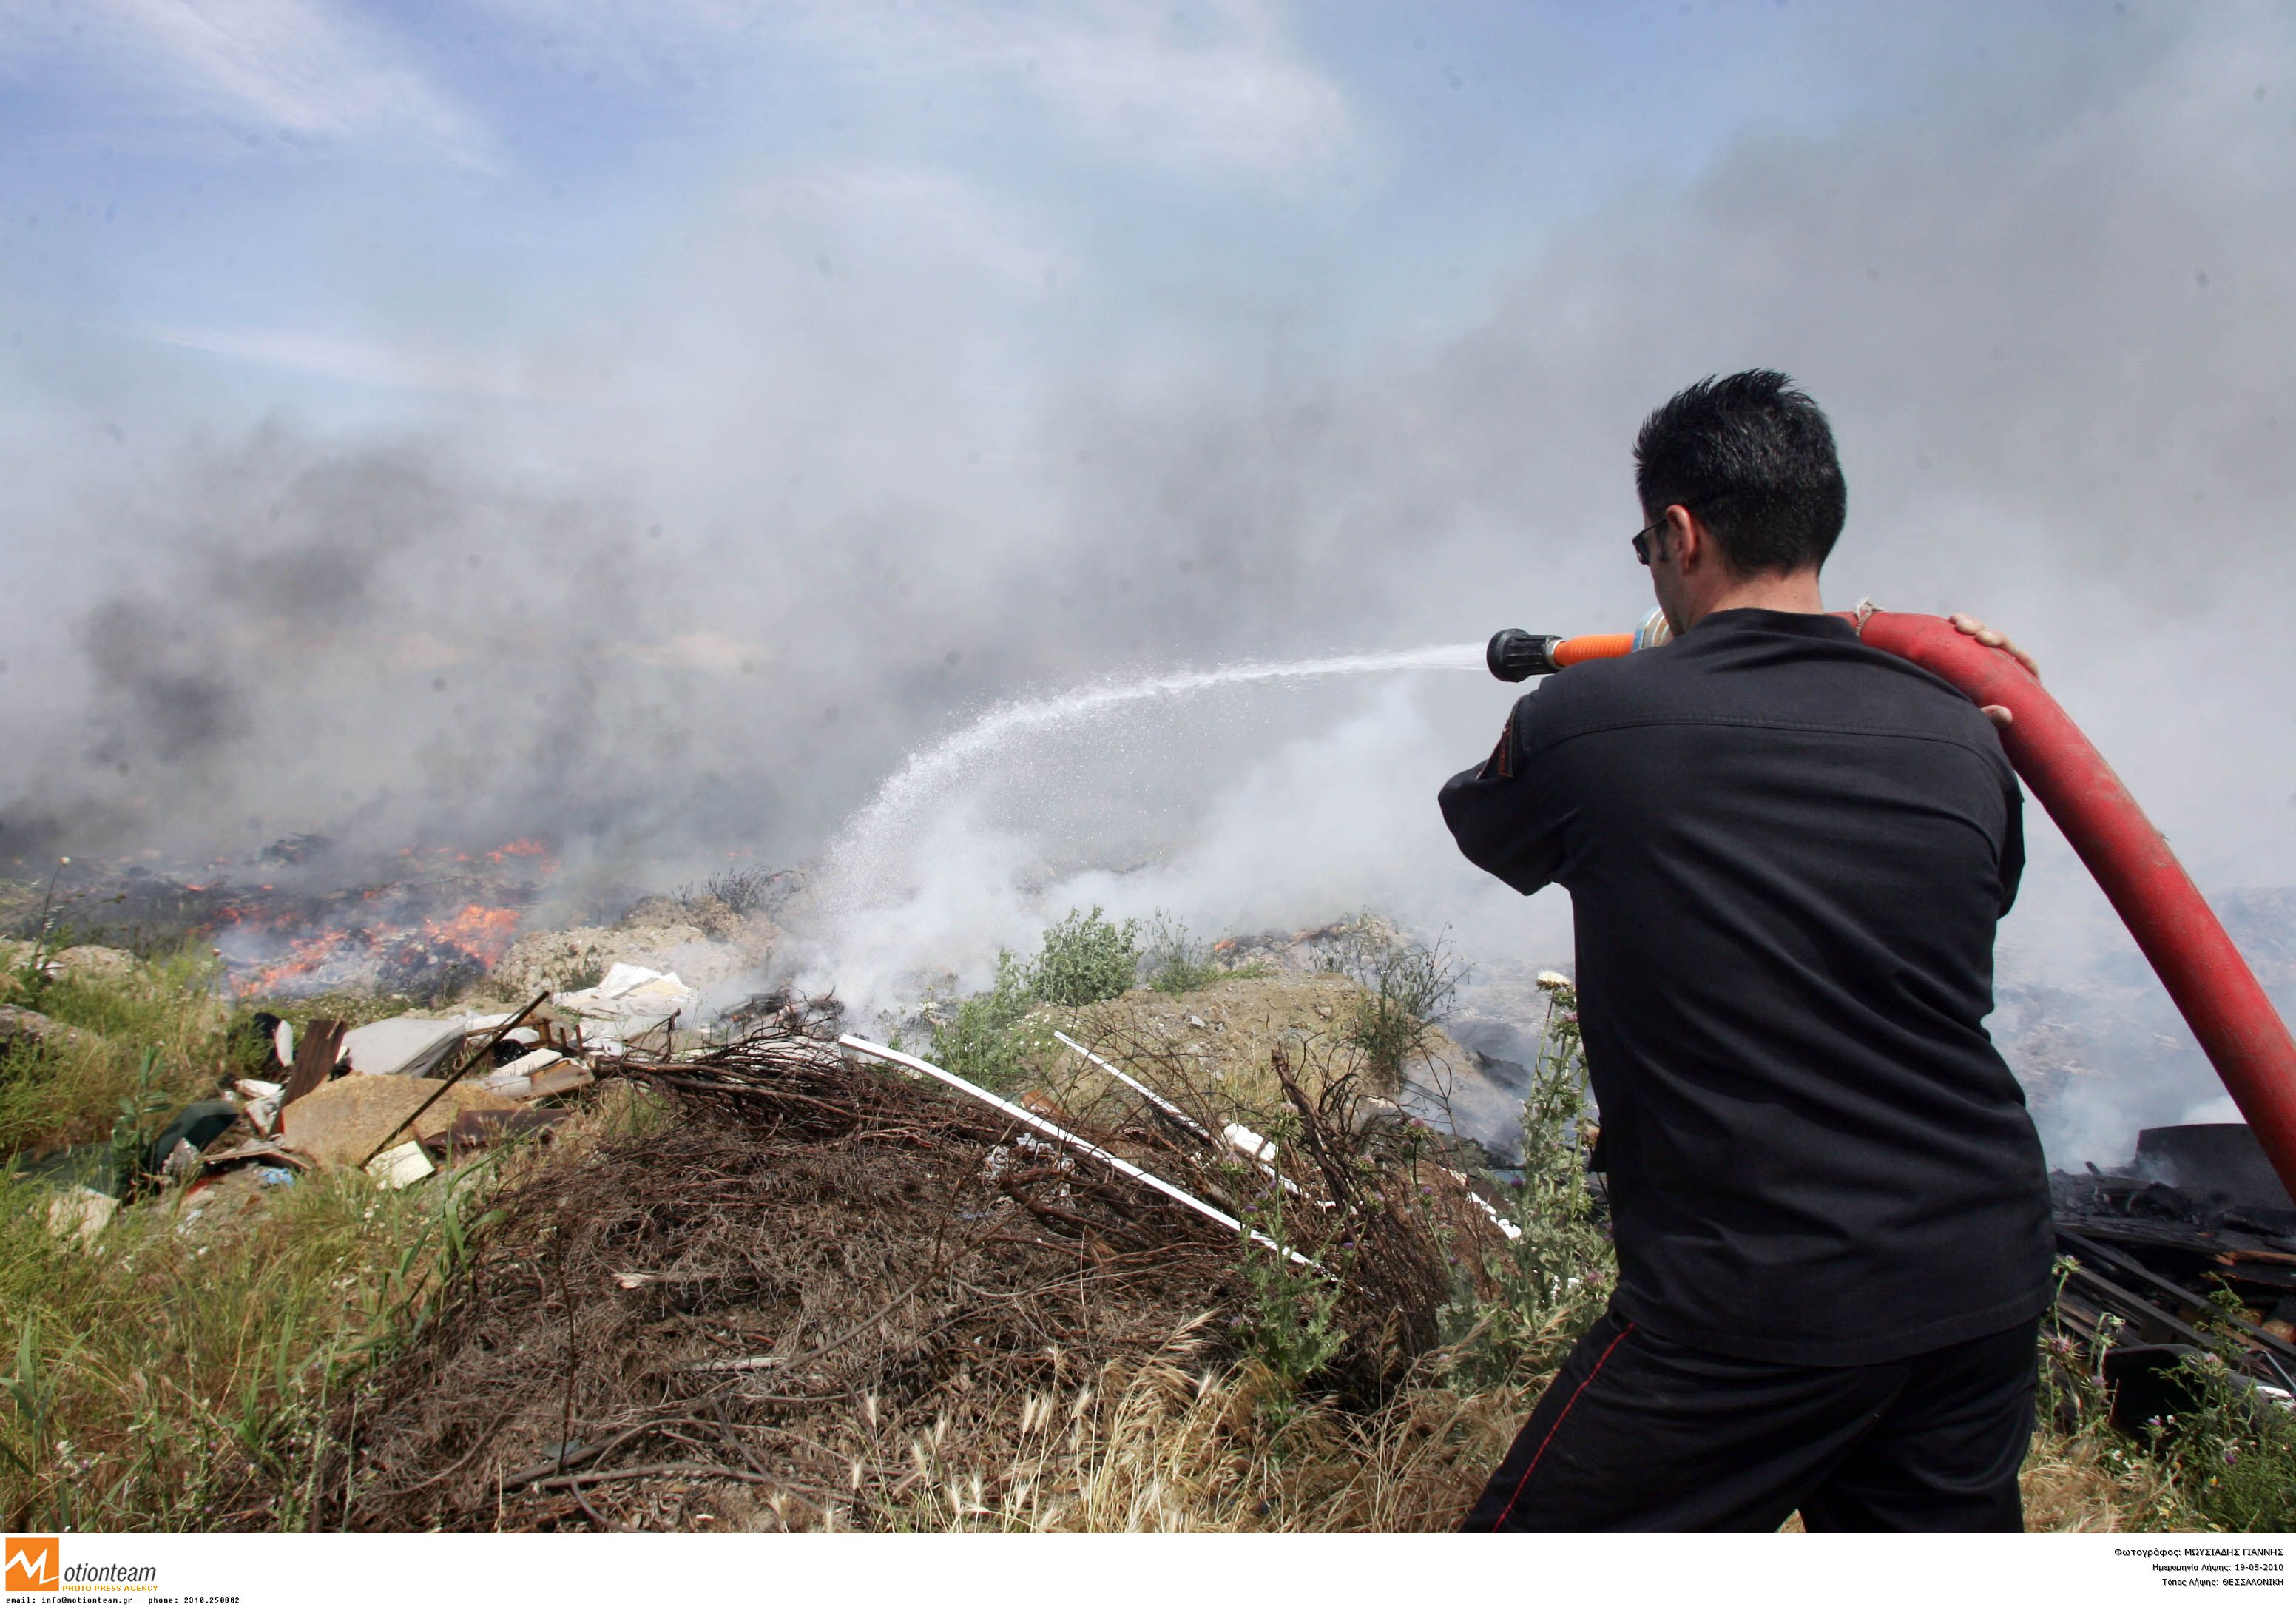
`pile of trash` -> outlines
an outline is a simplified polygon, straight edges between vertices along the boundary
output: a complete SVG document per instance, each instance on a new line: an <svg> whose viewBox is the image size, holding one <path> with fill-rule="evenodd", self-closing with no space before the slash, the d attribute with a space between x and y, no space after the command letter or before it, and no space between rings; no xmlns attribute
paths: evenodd
<svg viewBox="0 0 2296 1607"><path fill-rule="evenodd" d="M19 1175L45 1179L58 1189L48 1212L52 1228L88 1243L100 1235L123 1201L155 1179L186 1185L193 1192L235 1169L258 1166L282 1183L314 1168L363 1168L382 1186L398 1189L422 1181L455 1158L516 1136L546 1132L569 1117L568 1098L596 1082L595 1063L631 1053L631 1044L658 1034L667 1054L679 1021L696 1012L701 996L674 973L617 963L595 987L538 995L521 1010L442 1014L406 1013L356 1025L324 1017L308 1021L300 1033L279 1016L258 1011L242 1029L256 1038L270 1075L235 1078L217 1095L178 1110L140 1153L122 1153L116 1144L88 1144L18 1165ZM0 1034L30 1037L73 1030L10 1006Z"/></svg>

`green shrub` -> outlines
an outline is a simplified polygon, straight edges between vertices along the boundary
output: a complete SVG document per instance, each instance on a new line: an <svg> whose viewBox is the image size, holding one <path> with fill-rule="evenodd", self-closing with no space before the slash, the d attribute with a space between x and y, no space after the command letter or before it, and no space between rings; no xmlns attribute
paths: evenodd
<svg viewBox="0 0 2296 1607"><path fill-rule="evenodd" d="M1089 913L1075 911L1046 931L1037 957L1026 964L1010 951L1000 951L992 988L963 1000L947 1021L934 1026L931 1057L942 1067L992 1090L1008 1090L1020 1081L1031 1045L1019 1029L1023 1019L1040 1002L1078 1007L1116 996L1132 985L1138 967L1138 922L1110 923L1096 905Z"/></svg>
<svg viewBox="0 0 2296 1607"><path fill-rule="evenodd" d="M1117 996L1134 985L1139 961L1138 922L1128 920L1120 927L1104 919L1098 905L1086 914L1075 910L1045 932L1040 953L1030 972L1031 991L1043 1002L1071 1006L1087 1005Z"/></svg>
<svg viewBox="0 0 2296 1607"><path fill-rule="evenodd" d="M948 1021L933 1028L931 1059L943 1068L991 1090L1006 1089L1020 1078L1021 1050L1015 1029L1036 1003L1030 972L1008 950L999 952L995 981L990 989L964 1000Z"/></svg>

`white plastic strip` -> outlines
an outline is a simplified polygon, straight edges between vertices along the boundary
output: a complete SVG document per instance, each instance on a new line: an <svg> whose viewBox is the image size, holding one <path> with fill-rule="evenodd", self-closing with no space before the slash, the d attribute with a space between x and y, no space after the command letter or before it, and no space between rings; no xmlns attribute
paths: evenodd
<svg viewBox="0 0 2296 1607"><path fill-rule="evenodd" d="M1159 1110L1207 1142L1213 1142L1212 1135L1170 1101L1056 1029L1053 1035L1057 1040L1147 1100Z"/></svg>
<svg viewBox="0 0 2296 1607"><path fill-rule="evenodd" d="M1216 1143L1211 1134L1166 1098L1057 1029L1054 1030L1054 1038L1144 1097L1158 1108L1209 1143ZM1238 1143L1235 1134L1250 1132L1231 1123L1225 1136L1227 1143L1254 1160L1260 1171L1294 1197L1304 1197L1299 1186L1260 1157L1274 1151L1274 1144L1251 1135L1264 1149ZM1330 1201L1317 1202L1330 1209Z"/></svg>
<svg viewBox="0 0 2296 1607"><path fill-rule="evenodd" d="M1323 1267L1304 1254L1279 1244L1257 1230L1248 1230L1235 1218L1162 1179L1064 1129L1018 1104L994 1095L947 1070L903 1052L848 1034L837 1040L843 1047L922 1073L998 1110L1049 1137L1146 1185L1232 1231L1248 1232L1250 1240L1283 1254L1296 1263L1323 1272Z"/></svg>

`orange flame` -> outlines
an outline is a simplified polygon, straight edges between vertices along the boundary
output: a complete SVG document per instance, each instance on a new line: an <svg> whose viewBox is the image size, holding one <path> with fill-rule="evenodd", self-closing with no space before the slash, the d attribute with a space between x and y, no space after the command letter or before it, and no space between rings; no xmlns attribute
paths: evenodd
<svg viewBox="0 0 2296 1607"><path fill-rule="evenodd" d="M464 907L448 921L429 920L423 923L424 935L434 941L451 943L476 957L491 970L508 949L520 921L519 911L509 907L492 907L473 904Z"/></svg>

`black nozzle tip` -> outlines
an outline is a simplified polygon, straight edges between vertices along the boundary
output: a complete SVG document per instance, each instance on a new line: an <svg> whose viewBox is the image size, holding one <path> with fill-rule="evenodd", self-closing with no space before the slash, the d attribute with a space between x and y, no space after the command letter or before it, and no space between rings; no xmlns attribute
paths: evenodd
<svg viewBox="0 0 2296 1607"><path fill-rule="evenodd" d="M1486 663L1493 676L1503 682L1517 683L1536 676L1552 673L1557 667L1552 659L1552 649L1561 637L1536 635L1510 627L1493 635L1487 648Z"/></svg>

